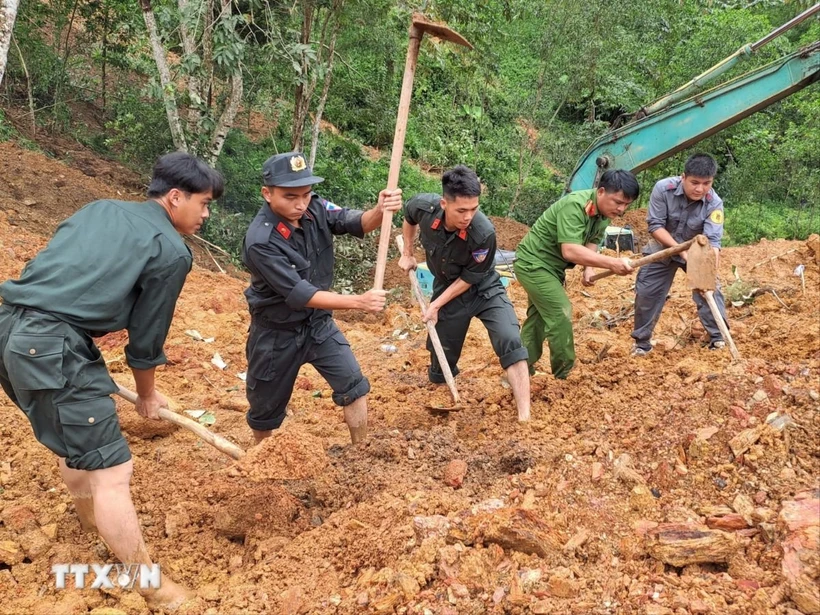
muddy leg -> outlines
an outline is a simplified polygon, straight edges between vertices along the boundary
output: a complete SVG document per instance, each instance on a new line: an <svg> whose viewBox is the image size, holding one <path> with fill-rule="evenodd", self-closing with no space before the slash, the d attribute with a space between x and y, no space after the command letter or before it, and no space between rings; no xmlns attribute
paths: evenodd
<svg viewBox="0 0 820 615"><path fill-rule="evenodd" d="M519 422L525 422L530 420L530 385L527 361L520 361L510 366L506 371L507 377L514 396L518 412L518 418Z"/></svg>
<svg viewBox="0 0 820 615"><path fill-rule="evenodd" d="M364 441L367 436L367 408L366 397L362 396L349 405L344 407L344 416L350 432L351 440L354 445Z"/></svg>
<svg viewBox="0 0 820 615"><path fill-rule="evenodd" d="M133 460L113 467L88 472L95 516L99 533L113 552L123 563L152 565L142 535L130 492L130 481L133 470ZM194 596L193 592L175 583L163 574L160 589L139 589L150 607L172 610Z"/></svg>
<svg viewBox="0 0 820 615"><path fill-rule="evenodd" d="M66 464L64 459L60 457L59 462L60 470L63 480L72 496L75 507L82 529L86 532L92 532L96 533L98 531L94 515L94 505L89 478L89 471L70 469Z"/></svg>
<svg viewBox="0 0 820 615"><path fill-rule="evenodd" d="M252 430L256 445L258 444L268 437L270 437L274 430Z"/></svg>

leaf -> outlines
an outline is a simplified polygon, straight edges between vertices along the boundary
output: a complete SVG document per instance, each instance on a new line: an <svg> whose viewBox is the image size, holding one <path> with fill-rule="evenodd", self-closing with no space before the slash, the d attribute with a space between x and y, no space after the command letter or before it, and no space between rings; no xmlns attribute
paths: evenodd
<svg viewBox="0 0 820 615"><path fill-rule="evenodd" d="M208 426L215 424L216 420L215 416L212 412L208 411L201 416L196 420L201 424Z"/></svg>

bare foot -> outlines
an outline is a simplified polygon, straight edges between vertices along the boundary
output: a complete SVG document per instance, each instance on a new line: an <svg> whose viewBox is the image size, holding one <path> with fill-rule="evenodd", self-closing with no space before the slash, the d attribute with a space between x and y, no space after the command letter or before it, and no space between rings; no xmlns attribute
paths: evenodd
<svg viewBox="0 0 820 615"><path fill-rule="evenodd" d="M172 611L177 609L185 602L194 598L196 593L172 581L163 575L161 588L153 590L146 590L142 595L149 607L153 609L163 609L167 611Z"/></svg>

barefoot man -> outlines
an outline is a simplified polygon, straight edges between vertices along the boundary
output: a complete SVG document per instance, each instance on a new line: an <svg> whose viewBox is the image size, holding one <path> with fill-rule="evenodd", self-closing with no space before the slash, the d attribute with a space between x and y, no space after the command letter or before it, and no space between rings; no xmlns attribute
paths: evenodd
<svg viewBox="0 0 820 615"><path fill-rule="evenodd" d="M11 400L26 413L36 438L58 456L61 475L71 495L82 526L86 531L97 531L117 558L126 563L152 566L129 490L134 461L121 431L112 395L117 389L92 338L127 328L130 343L125 348L126 360L133 372L138 396L136 411L145 418L159 420L158 410L168 402L154 387L154 369L167 361L163 349L180 291L192 264L192 255L179 234L195 234L209 214L209 203L223 193L223 178L205 163L183 152L162 156L155 165L146 203L103 200L90 203L60 224L46 248L27 264L20 278L0 284L0 384ZM139 590L153 608L174 609L193 594L163 575L160 588Z"/></svg>

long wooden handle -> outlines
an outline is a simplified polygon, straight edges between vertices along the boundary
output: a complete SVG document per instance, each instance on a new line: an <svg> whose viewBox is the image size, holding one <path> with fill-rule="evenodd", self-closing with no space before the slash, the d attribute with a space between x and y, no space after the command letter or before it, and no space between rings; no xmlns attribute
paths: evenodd
<svg viewBox="0 0 820 615"><path fill-rule="evenodd" d="M719 310L712 290L700 291L707 302L724 340L728 345L733 359L739 361L741 357L727 326Z"/></svg>
<svg viewBox="0 0 820 615"><path fill-rule="evenodd" d="M159 415L161 419L171 422L192 432L207 443L236 460L241 459L246 454L244 450L222 437L210 431L200 424L186 417L176 413L166 408L159 408ZM119 389L116 394L130 402L136 404L138 396L133 392L125 388L118 384Z"/></svg>
<svg viewBox="0 0 820 615"><path fill-rule="evenodd" d="M394 134L387 186L387 190L395 190L398 186L398 182L400 171L415 72L423 32L415 24L411 26L402 86ZM385 211L383 215L377 258L374 285L374 289L379 290L383 288L392 224L392 212Z"/></svg>
<svg viewBox="0 0 820 615"><path fill-rule="evenodd" d="M634 268L662 260L680 253L689 249L696 238L687 241L644 257L634 260L630 259L630 266ZM615 274L611 271L607 270L593 275L589 281L595 281Z"/></svg>
<svg viewBox="0 0 820 615"><path fill-rule="evenodd" d="M455 403L460 403L460 399L451 370L436 330L433 323L427 321L425 324L432 344L440 365L447 384ZM412 269L408 274L413 294L423 313L426 311L426 302L415 273ZM404 245L403 236L397 236L396 241L400 253L403 252Z"/></svg>

